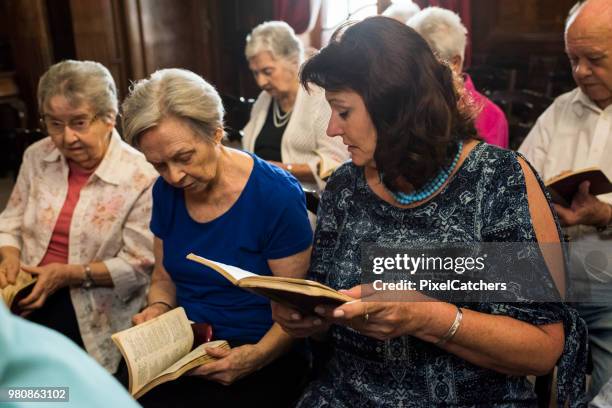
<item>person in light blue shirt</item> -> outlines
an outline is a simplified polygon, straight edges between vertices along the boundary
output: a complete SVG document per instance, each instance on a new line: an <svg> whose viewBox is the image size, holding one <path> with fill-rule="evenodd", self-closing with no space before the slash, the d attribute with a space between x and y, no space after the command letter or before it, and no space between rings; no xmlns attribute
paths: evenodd
<svg viewBox="0 0 612 408"><path fill-rule="evenodd" d="M50 329L27 321L10 313L4 304L0 301L0 376L0 407L26 407L30 408L43 407L47 408L60 407L64 408L75 407L115 407L128 408L140 406L112 376L92 359L89 355L64 336ZM8 391L14 387L68 387L68 402L11 402L7 399Z"/></svg>

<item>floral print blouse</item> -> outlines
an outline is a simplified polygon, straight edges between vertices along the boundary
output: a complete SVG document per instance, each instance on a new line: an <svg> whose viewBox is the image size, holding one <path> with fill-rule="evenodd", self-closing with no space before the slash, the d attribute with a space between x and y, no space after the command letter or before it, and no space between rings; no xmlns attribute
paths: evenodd
<svg viewBox="0 0 612 408"><path fill-rule="evenodd" d="M122 141L118 133L113 131L108 149L102 161L81 191L70 225L68 259L69 264L85 264L102 261L109 270L114 286L90 288L72 287L70 292L85 349L109 372L116 372L121 356L111 339L111 334L131 326L131 317L141 309L144 303L154 261L153 250L153 236L149 229L152 202L151 189L157 174L141 153ZM66 198L69 168L66 159L54 145L50 138L46 138L29 147L25 152L20 172L6 208L0 215L0 246L13 246L21 250L21 263L29 265L38 265L45 255L58 217Z"/></svg>

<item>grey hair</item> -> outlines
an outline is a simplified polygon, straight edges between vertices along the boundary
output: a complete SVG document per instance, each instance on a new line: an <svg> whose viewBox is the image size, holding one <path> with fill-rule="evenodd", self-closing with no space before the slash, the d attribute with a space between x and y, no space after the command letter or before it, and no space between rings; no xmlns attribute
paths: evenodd
<svg viewBox="0 0 612 408"><path fill-rule="evenodd" d="M436 7L429 7L424 9L408 20L406 24L416 30L428 43L434 52L441 58L449 61L455 56L459 55L463 61L464 57L467 38L467 29L462 23L460 17L455 13L447 9Z"/></svg>
<svg viewBox="0 0 612 408"><path fill-rule="evenodd" d="M193 129L196 134L206 141L212 141L216 130L223 127L224 108L220 97L215 88L201 77L190 71L182 69L173 68L159 70L155 72L147 79L140 80L131 87L130 93L122 105L124 137L128 143L138 147L140 138L144 132L160 124L164 118L173 117L182 120Z"/></svg>
<svg viewBox="0 0 612 408"><path fill-rule="evenodd" d="M38 108L41 115L52 97L60 95L66 98L71 106L75 107L85 103L89 104L97 115L107 116L109 120L114 119L118 111L117 89L112 76L108 69L100 63L92 61L85 61L65 60L51 66L40 78L37 91Z"/></svg>
<svg viewBox="0 0 612 408"><path fill-rule="evenodd" d="M302 44L295 34L294 30L286 23L282 21L269 21L256 26L246 38L245 57L249 60L256 55L266 51L270 52L275 59L282 59L290 62L298 66L303 62L304 56L304 49Z"/></svg>
<svg viewBox="0 0 612 408"><path fill-rule="evenodd" d="M386 8L382 14L384 16L392 18L405 24L411 17L415 15L421 10L419 6L410 0L394 0L390 6Z"/></svg>

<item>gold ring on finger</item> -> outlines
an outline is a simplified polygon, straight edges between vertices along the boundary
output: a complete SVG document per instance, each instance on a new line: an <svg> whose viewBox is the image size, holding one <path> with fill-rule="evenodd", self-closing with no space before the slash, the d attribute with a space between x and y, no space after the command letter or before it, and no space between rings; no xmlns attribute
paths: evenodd
<svg viewBox="0 0 612 408"><path fill-rule="evenodd" d="M367 303L364 303L364 308L365 314L364 312L363 318L366 323L369 321L369 316Z"/></svg>

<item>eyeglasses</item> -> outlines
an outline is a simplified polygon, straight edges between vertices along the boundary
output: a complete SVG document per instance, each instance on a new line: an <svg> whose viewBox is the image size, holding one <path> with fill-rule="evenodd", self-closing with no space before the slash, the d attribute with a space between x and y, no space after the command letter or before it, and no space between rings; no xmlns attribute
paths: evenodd
<svg viewBox="0 0 612 408"><path fill-rule="evenodd" d="M63 133L66 126L78 133L84 133L88 131L91 125L98 118L97 114L90 118L86 117L81 117L72 119L67 123L53 118L46 115L43 115L41 122L48 135L52 136L57 135Z"/></svg>

